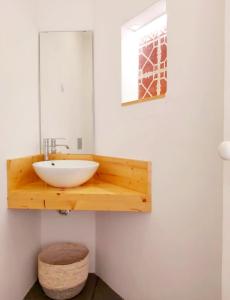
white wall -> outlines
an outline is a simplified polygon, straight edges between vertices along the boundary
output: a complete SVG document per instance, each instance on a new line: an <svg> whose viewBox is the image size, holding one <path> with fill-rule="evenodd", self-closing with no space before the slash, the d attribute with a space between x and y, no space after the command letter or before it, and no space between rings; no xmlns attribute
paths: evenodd
<svg viewBox="0 0 230 300"><path fill-rule="evenodd" d="M89 30L93 30L93 0L85 0L81 1L77 0L67 0L69 1L61 0L37 0L37 14L39 31L70 31Z"/></svg>
<svg viewBox="0 0 230 300"><path fill-rule="evenodd" d="M196 0L192 1L168 0L168 59L169 63L168 76L168 95L166 99L127 107L120 107L120 28L123 23L133 17L153 2L149 0L138 0L116 1L96 0L95 39L96 153L132 158L151 160L153 165L153 197L154 209L151 214L97 213L97 273L127 300L221 300L221 249L222 187L222 173L221 162L217 155L217 147L222 138L223 100L223 64L224 0Z"/></svg>
<svg viewBox="0 0 230 300"><path fill-rule="evenodd" d="M224 164L224 168L223 189L223 250L222 273L222 300L230 300L230 286L229 282L230 274L230 221L230 203L229 199L230 195L230 166L227 160ZM230 77L230 57L229 53L230 49L230 0L225 0L225 54L225 90L224 113L224 140L230 140L230 87L229 83Z"/></svg>
<svg viewBox="0 0 230 300"><path fill-rule="evenodd" d="M38 27L39 31L68 31L93 30L93 0L75 1L77 0L37 0L37 13ZM42 229L41 233L43 245L57 241L65 241L82 242L90 248L91 258L90 270L94 272L95 266L95 212L73 212L68 216L62 216L57 214L57 212L42 212Z"/></svg>
<svg viewBox="0 0 230 300"><path fill-rule="evenodd" d="M35 21L34 1L28 0L2 0L0 3L0 99L1 103L0 114L0 136L1 140L0 153L0 267L1 271L0 282L0 299L9 300L21 300L36 278L36 255L40 245L40 214L36 212L7 210L6 173L6 159L28 155L39 152L38 119L38 64L37 31Z"/></svg>

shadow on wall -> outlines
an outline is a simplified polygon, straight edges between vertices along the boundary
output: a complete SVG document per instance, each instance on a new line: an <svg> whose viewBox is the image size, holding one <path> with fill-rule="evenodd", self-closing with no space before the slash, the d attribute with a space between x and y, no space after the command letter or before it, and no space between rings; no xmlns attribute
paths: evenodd
<svg viewBox="0 0 230 300"><path fill-rule="evenodd" d="M26 292L31 286L37 278L37 255L40 249L41 244L40 226L40 222L41 220L39 212L15 211L6 210L1 212L1 220L0 239L1 248L0 263L2 272L4 272L0 278L0 286L2 287L0 291L0 299L22 299Z"/></svg>

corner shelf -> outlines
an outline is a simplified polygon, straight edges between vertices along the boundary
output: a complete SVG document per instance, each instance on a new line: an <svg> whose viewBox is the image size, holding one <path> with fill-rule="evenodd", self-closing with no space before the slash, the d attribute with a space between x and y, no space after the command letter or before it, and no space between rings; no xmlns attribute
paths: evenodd
<svg viewBox="0 0 230 300"><path fill-rule="evenodd" d="M7 161L8 179L8 208L15 209L31 209L54 210L101 211L151 212L150 180L151 178L151 166L150 162L124 159L94 155L60 154L51 155L50 159L81 159L94 160L99 162L100 166L97 172L93 178L82 186L67 189L51 187L39 179L33 170L32 163L43 160L43 155L37 155L29 157L15 159Z"/></svg>

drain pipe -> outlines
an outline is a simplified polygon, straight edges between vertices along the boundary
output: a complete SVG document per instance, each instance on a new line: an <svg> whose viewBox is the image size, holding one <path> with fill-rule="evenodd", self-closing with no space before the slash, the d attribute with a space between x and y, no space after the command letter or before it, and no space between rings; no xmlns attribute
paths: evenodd
<svg viewBox="0 0 230 300"><path fill-rule="evenodd" d="M70 214L71 210L58 210L58 212L61 216L62 215L66 216Z"/></svg>

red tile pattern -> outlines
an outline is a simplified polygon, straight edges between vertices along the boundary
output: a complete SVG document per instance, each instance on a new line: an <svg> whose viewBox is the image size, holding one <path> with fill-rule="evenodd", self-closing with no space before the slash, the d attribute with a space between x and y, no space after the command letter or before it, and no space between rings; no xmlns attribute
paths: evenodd
<svg viewBox="0 0 230 300"><path fill-rule="evenodd" d="M139 99L153 98L153 97L166 95L167 89L167 23L162 28L156 32L152 32L152 33L142 38L139 44L139 76L138 80L139 90Z"/></svg>

